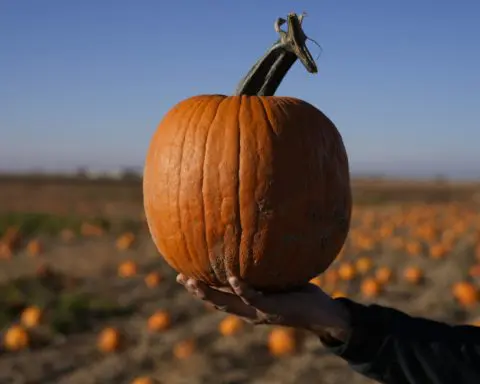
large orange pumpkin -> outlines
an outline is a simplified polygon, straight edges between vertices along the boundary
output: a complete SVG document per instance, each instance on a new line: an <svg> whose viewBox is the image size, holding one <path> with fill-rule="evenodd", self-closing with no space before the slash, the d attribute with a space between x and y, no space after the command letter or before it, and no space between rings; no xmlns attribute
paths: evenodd
<svg viewBox="0 0 480 384"><path fill-rule="evenodd" d="M288 31L277 30L282 37L252 69L242 82L235 96L215 95L200 95L181 101L164 116L152 138L145 162L143 188L146 217L151 235L160 253L175 270L215 286L226 285L228 274L238 275L256 288L267 290L289 289L304 284L327 268L342 248L349 228L352 202L347 154L340 134L331 120L310 103L291 97L274 97L274 93L289 68L299 58L310 72L316 72L316 67L305 45L306 38L301 27L302 17L291 13L288 17Z"/></svg>

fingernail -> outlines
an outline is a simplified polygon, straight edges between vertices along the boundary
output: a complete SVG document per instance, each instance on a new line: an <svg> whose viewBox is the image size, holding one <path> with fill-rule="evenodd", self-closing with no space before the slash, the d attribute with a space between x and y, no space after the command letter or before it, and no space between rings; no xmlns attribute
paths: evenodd
<svg viewBox="0 0 480 384"><path fill-rule="evenodd" d="M185 277L182 275L177 275L176 279L177 283L178 283L183 285L185 282Z"/></svg>
<svg viewBox="0 0 480 384"><path fill-rule="evenodd" d="M235 277L231 277L227 280L229 280L230 285L234 287L238 287L239 285L239 280Z"/></svg>

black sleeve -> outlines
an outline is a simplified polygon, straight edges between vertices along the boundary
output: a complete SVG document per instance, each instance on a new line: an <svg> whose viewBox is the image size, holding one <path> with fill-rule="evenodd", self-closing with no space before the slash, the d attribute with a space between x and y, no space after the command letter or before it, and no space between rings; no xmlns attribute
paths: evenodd
<svg viewBox="0 0 480 384"><path fill-rule="evenodd" d="M382 383L395 384L465 384L480 384L480 328L473 326L454 326L431 320L413 317L394 309L377 305L365 306L344 298L337 299L349 309L352 331L346 343L321 339L326 348L349 363L351 368L365 376Z"/></svg>

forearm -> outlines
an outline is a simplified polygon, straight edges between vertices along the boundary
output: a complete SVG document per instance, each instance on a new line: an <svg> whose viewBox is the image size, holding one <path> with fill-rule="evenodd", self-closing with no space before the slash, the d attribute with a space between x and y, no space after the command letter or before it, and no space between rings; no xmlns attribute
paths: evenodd
<svg viewBox="0 0 480 384"><path fill-rule="evenodd" d="M397 310L379 306L364 306L345 299L335 300L344 307L348 313L348 325L342 332L337 329L327 333L318 333L320 338L331 351L348 362L351 367L363 375L384 383L431 383L435 384L452 383L480 383L480 328L465 326L456 327L430 320L411 317Z"/></svg>

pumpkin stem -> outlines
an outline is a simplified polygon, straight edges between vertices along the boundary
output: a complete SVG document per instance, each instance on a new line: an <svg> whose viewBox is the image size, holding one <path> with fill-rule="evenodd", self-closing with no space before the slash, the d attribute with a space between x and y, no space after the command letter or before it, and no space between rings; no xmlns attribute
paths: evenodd
<svg viewBox="0 0 480 384"><path fill-rule="evenodd" d="M239 84L235 93L237 95L246 95L273 96L284 77L296 60L300 60L309 73L317 73L317 66L305 43L307 39L301 25L305 14L298 15L294 13L289 13L286 20L282 18L278 18L274 25L275 31L280 35L280 39L258 60ZM285 22L289 28L285 31L280 28Z"/></svg>

